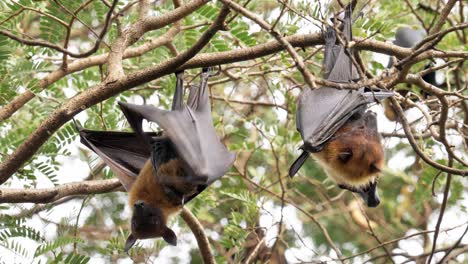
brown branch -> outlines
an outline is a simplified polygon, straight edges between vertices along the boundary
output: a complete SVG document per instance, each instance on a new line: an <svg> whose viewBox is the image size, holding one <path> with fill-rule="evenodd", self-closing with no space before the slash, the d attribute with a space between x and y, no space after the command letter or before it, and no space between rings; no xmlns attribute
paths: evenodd
<svg viewBox="0 0 468 264"><path fill-rule="evenodd" d="M444 257L437 263L440 264L445 263L444 260L450 257L451 252L458 247L461 243L461 242L466 234L467 234L468 230L468 224L463 233L459 238L454 244L455 245L451 246L448 250L446 250Z"/></svg>
<svg viewBox="0 0 468 264"><path fill-rule="evenodd" d="M209 41L215 35L217 31L225 28L224 22L229 12L228 8L223 7L218 16L211 26L207 29L195 44L191 48L180 55L144 70L137 71L122 78L111 82L104 82L74 97L55 111L45 120L41 124L10 156L0 165L0 184L3 184L11 175L17 171L26 160L30 159L39 148L49 137L76 114L87 108L121 92L150 81L175 71L181 65L197 54Z"/></svg>
<svg viewBox="0 0 468 264"><path fill-rule="evenodd" d="M443 198L443 200L441 205L439 214L435 229L432 246L431 253L427 262L428 263L430 264L436 249L437 244L437 240L439 233L440 227L442 222L446 207L448 199L451 183L452 175L449 173L447 176L446 181ZM449 166L452 166L453 160L452 158L449 158Z"/></svg>
<svg viewBox="0 0 468 264"><path fill-rule="evenodd" d="M468 164L462 159L456 155L446 137L447 122L449 109L450 108L449 103L445 95L445 91L430 84L424 81L420 75L416 75L408 74L405 80L409 83L412 83L417 85L424 90L432 93L436 96L439 101L441 105L440 117L438 122L439 128L439 135L434 138L441 142L444 146L448 155L464 166L468 166ZM430 123L431 120L427 118Z"/></svg>
<svg viewBox="0 0 468 264"><path fill-rule="evenodd" d="M442 27L445 23L447 19L447 18L455 4L458 0L448 0L447 3L444 4L444 7L442 11L438 12L439 14L439 19L436 23L435 25L430 31L431 34L435 33L441 30Z"/></svg>
<svg viewBox="0 0 468 264"><path fill-rule="evenodd" d="M113 81L118 80L124 76L122 60L125 49L137 41L147 32L158 29L175 22L190 14L208 2L208 0L194 0L186 4L173 10L156 17L151 17L143 16L144 18L139 20L134 24L123 32L121 36L115 40L111 47L111 51L107 60L108 66L108 72L107 81Z"/></svg>
<svg viewBox="0 0 468 264"><path fill-rule="evenodd" d="M367 254L377 249L390 244L396 243L402 240L404 240L417 236L424 235L435 232L435 230L426 230L424 231L423 231L406 236L384 242L378 245L361 252L342 259L341 258L342 261L354 258L355 257ZM465 223L452 227L443 230L440 232L446 232L460 227L461 226L468 224L468 222L465 222Z"/></svg>
<svg viewBox="0 0 468 264"><path fill-rule="evenodd" d="M207 264L215 264L216 262L211 251L208 239L204 232L204 228L193 214L185 207L181 210L181 216L190 228L195 237L204 263Z"/></svg>
<svg viewBox="0 0 468 264"><path fill-rule="evenodd" d="M38 204L45 203L51 203L67 196L93 194L106 193L116 191L122 184L116 179L110 179L108 180L95 180L71 183L60 185L56 187L39 189L14 189L4 188L0 189L0 203L34 203Z"/></svg>
<svg viewBox="0 0 468 264"><path fill-rule="evenodd" d="M405 116L403 110L400 105L395 98L390 98L393 106L400 119L403 128L409 142L415 152L427 163L431 166L435 168L451 174L460 175L464 177L468 175L468 170L465 170L454 168L449 167L436 162L429 158L419 147L411 131L411 128L406 117Z"/></svg>
<svg viewBox="0 0 468 264"><path fill-rule="evenodd" d="M276 53L283 49L280 43L276 41L271 41L255 46L246 48L223 52L199 54L180 67L179 70L220 65L254 59ZM42 89L53 83L68 74L90 67L105 64L108 54L104 54L78 60L68 65L68 69L65 71L61 69L54 71L41 80L39 85ZM355 38L356 42L354 48L362 50L367 50L394 56L401 58L411 55L411 49L403 48L389 43L381 42L369 39ZM6 120L15 112L34 97L33 92L27 91L0 109L0 121ZM304 34L285 37L285 40L295 47L308 47L323 44L323 42L321 34ZM129 58L138 56L154 48L165 45L164 38L167 37L169 42L177 32L173 35L169 34L170 29L167 34L160 37L149 43L155 42L153 46L148 43L136 48L127 49L124 54L124 58ZM432 51L426 52L415 58L415 63L426 59L435 58L459 57L464 59L468 59L468 52ZM316 80L318 84L325 85L342 89L356 89L363 86L370 86L381 80L380 79L372 79L361 83L344 85L335 83L320 79Z"/></svg>
<svg viewBox="0 0 468 264"><path fill-rule="evenodd" d="M242 178L246 180L247 182L271 195L281 201L282 200L287 203L290 204L305 215L315 223L321 230L327 242L334 251L338 254L341 252L331 238L326 228L318 221L316 217L303 208L292 201L279 195L260 185L256 183L247 177L247 175L239 168L234 163L234 167ZM339 259L342 260L342 258Z"/></svg>
<svg viewBox="0 0 468 264"><path fill-rule="evenodd" d="M60 68L49 73L49 74L39 81L38 86L41 91L65 76L85 69L91 67L105 64L109 55L107 52L103 54L97 55L86 58L76 60L69 64L68 64L66 69ZM132 48L126 49L123 56L124 59L140 56L156 48L163 46L173 40L173 39L180 30L176 27L172 27L164 34L140 46ZM35 94L28 90L27 91L13 99L12 101L0 109L0 122L7 119L28 102L35 97Z"/></svg>
<svg viewBox="0 0 468 264"><path fill-rule="evenodd" d="M289 110L284 105L280 105L273 103L265 102L253 101L243 100L229 99L221 96L211 95L210 97L215 100L227 102L225 103L233 103L247 105L261 106L270 107L276 107L281 108L287 111Z"/></svg>
<svg viewBox="0 0 468 264"><path fill-rule="evenodd" d="M256 258L260 249L265 245L265 237L263 237L257 244L249 255L243 263L244 264L250 264L254 262Z"/></svg>
<svg viewBox="0 0 468 264"><path fill-rule="evenodd" d="M307 84L312 88L316 88L315 78L309 71L305 65L303 60L295 50L292 45L288 42L286 38L282 37L278 31L277 31L270 25L265 21L253 13L249 11L243 7L229 0L219 0L234 10L239 13L253 21L257 24L262 28L268 32L280 43L282 47L286 49L293 59L297 67L303 76Z"/></svg>

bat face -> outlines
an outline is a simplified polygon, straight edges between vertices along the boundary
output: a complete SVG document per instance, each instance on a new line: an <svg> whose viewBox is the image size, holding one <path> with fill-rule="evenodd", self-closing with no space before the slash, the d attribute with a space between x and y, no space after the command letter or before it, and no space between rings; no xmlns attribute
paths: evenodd
<svg viewBox="0 0 468 264"><path fill-rule="evenodd" d="M167 220L162 211L158 208L154 207L148 203L144 201L139 200L134 203L133 214L131 220L131 234L128 238L126 242L125 249L126 252L133 246L137 239L157 238L161 237L168 243L174 246L178 245L177 244L177 238L175 234L166 224Z"/></svg>
<svg viewBox="0 0 468 264"><path fill-rule="evenodd" d="M377 123L375 113L368 111L362 115L354 116L338 130L332 138L326 143L321 151L316 153L312 153L312 155L324 169L328 176L340 185L341 188L350 190L359 193L368 194L370 191L375 193L376 185L375 181L379 172L383 169L384 163L384 154L382 145L380 141L380 136L377 131ZM363 197L369 205L369 200L379 200L375 195L369 194L370 197Z"/></svg>

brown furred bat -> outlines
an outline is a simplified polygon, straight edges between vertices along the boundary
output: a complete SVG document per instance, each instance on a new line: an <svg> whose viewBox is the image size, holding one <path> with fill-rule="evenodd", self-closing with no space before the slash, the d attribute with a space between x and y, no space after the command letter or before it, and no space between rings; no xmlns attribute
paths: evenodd
<svg viewBox="0 0 468 264"><path fill-rule="evenodd" d="M374 113L366 110L368 104L393 95L391 92L365 87L355 90L341 90L329 87L321 87L314 90L308 88L304 89L299 99L296 117L296 125L304 142L301 148L303 152L290 167L289 176L294 176L311 154L324 169L328 176L336 182L340 188L359 193L369 207L375 207L380 203L376 189L376 176L382 169L384 161L383 150L377 130L377 121ZM336 30L330 26L325 33L325 79L340 83L351 83L359 78L351 59L352 50L344 47L340 43L336 44ZM342 27L343 34L347 41L352 41L351 28L351 11L350 7L346 9Z"/></svg>
<svg viewBox="0 0 468 264"><path fill-rule="evenodd" d="M125 251L129 250L138 239L162 237L167 242L175 246L177 242L176 234L167 226L168 218L179 211L185 203L194 198L212 183L225 174L234 161L235 155L227 150L216 135L211 116L211 109L208 96L207 83L210 74L205 68L201 75L201 85L192 87L190 91L187 105L183 101L183 86L182 73L177 73L177 83L171 111L161 110L151 106L143 105L136 105L119 102L121 108L135 133L95 131L80 129L81 141L100 156L116 175L129 193L129 202L133 211L131 221L131 233L126 242ZM142 128L143 119L158 123L163 130L163 133L144 132Z"/></svg>

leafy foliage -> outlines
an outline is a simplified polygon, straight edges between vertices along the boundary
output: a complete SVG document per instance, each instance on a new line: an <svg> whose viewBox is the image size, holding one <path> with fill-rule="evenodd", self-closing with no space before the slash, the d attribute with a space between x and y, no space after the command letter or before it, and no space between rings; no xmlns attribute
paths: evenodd
<svg viewBox="0 0 468 264"><path fill-rule="evenodd" d="M281 256L290 261L332 261L336 253L330 244L329 238L347 257L368 250L383 242L434 228L447 175L421 161L406 142L397 137L384 137L388 165L378 182L382 204L376 209L361 208L359 197L339 189L312 160L307 162L294 180L287 178L287 170L299 152L300 136L295 126L296 101L304 82L289 54L283 50L273 54L221 66L221 74L210 80L214 124L223 141L231 151L237 152L236 164L227 174L187 205L205 228L218 263L244 262L258 244L258 263L280 261ZM123 249L129 230L129 210L126 193L116 192L93 196L84 204L81 196L47 205L26 205L0 204L0 252L13 255L28 263L92 263L95 258L113 263L129 257L136 262L154 262L169 259L174 262L201 263L200 254L189 229L178 216L171 222L186 252L170 247L161 239L141 241L126 255ZM19 98L32 97L13 114L0 123L0 161L4 161L56 110L78 94L85 93L106 79L107 65L90 64L76 71L64 73L74 65L85 64L111 51L111 46L123 31L140 20L134 1L119 1L111 26L97 52L84 59L68 57L65 65L62 52L39 45L29 46L0 34L0 105L3 109ZM49 42L77 53L88 51L94 45L109 10L108 1L55 1L9 0L0 2L0 29L25 39ZM63 183L85 179L106 179L115 177L108 168L100 169L100 160L78 143L76 126L70 121L52 135L23 167L2 186L27 189L59 186ZM422 28L431 24L439 13L429 10L440 4L436 1L382 1L359 1L355 10L364 12L362 18L355 12L354 36L389 42L394 38L396 27ZM104 130L130 130L117 106L117 101L152 104L167 109L171 104L175 80L174 75L166 75L93 105L84 105L74 121L89 129ZM280 34L286 36L315 33L324 28L323 23L339 9L339 3L318 1L236 1L275 27ZM180 21L178 32L170 42L125 59L123 65L125 73L133 73L159 64L191 48L216 18L221 8L219 1L211 1ZM227 20L226 31L219 31L201 52L208 56L212 53L241 51L250 54L252 48L274 40L269 33L241 15L232 11ZM446 211L457 216L446 220L448 228L454 226L467 216L467 181L453 175ZM443 146L435 139L424 135L434 124L413 127L418 145L426 155L443 165L448 165ZM448 138L454 151L467 160L460 124L466 115L453 101L449 113L450 134ZM446 74L446 88L452 92L466 87L466 60L451 64ZM322 46L297 49L311 73L322 77ZM440 50L467 51L465 31L448 33L436 47ZM387 68L387 61L374 52L362 51L360 55L370 74L379 75ZM148 32L128 49L142 49L174 27L174 24ZM174 8L171 1L157 1L150 6L150 16L164 15ZM380 247L348 261L357 264L374 257L384 259L386 252ZM389 121L379 112L379 125L388 133L402 133L397 123ZM199 69L187 69L185 76L187 88L198 83ZM416 85L398 84L394 90L410 90L414 96L424 96ZM387 250L391 253L408 251L403 239L401 243L388 243ZM431 240L425 232L415 247L426 253ZM440 117L429 103L431 99L418 103L435 118ZM410 73L419 73L431 60L426 60L409 69ZM453 236L437 244L441 247L453 245ZM451 12L451 24L460 21L458 12ZM9 263L9 259L0 253L0 262ZM417 10L416 17L407 3ZM468 256L465 252L459 259L466 260ZM447 22L442 29L451 27Z"/></svg>

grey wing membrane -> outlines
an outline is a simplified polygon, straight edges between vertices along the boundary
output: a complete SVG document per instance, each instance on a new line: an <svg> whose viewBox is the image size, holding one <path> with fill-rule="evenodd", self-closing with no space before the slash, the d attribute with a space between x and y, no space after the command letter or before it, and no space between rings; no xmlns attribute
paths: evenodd
<svg viewBox="0 0 468 264"><path fill-rule="evenodd" d="M195 122L197 139L194 142L199 142L200 152L203 157L203 165L200 169L201 175L208 175L208 184L210 184L225 174L234 162L235 158L235 154L228 151L226 147L221 142L217 135L212 121L210 101L207 87L209 74L205 69L201 75L201 82L198 88L191 91L189 97L189 103L191 103L190 98L193 97L197 99L192 101L197 103L189 106L188 109L194 109L196 121ZM192 94L196 94L196 96L192 96Z"/></svg>
<svg viewBox="0 0 468 264"><path fill-rule="evenodd" d="M359 95L356 91L346 90L338 90L333 88L324 87L314 90L306 89L302 94L299 100L298 111L299 115L297 120L301 134L306 146L309 151L320 150L320 146L326 142L353 114L360 110L359 106L365 104L365 102L359 103Z"/></svg>
<svg viewBox="0 0 468 264"><path fill-rule="evenodd" d="M336 60L328 75L326 78L331 81L338 82L347 82L359 79L359 76L351 57L353 51L344 47L340 44L341 45L333 45L333 53ZM351 4L346 8L343 26L343 34L347 41L352 41L352 19L351 15L352 11L351 8ZM329 29L334 31L333 28Z"/></svg>
<svg viewBox="0 0 468 264"><path fill-rule="evenodd" d="M410 28L406 27L402 27L404 28L399 28L396 32L395 40L392 42L396 45L406 48L411 48L424 39L425 35L423 31Z"/></svg>
<svg viewBox="0 0 468 264"><path fill-rule="evenodd" d="M334 88L323 87L313 90L307 89L303 92L299 100L297 120L299 130L308 150L314 152L314 149L320 150L320 146L326 142L350 118L355 114L364 111L368 104L393 95L391 92L378 91L374 91L364 88L357 90L339 90Z"/></svg>
<svg viewBox="0 0 468 264"><path fill-rule="evenodd" d="M203 81L206 76L202 74L202 82L202 87L191 89L189 97L190 101L194 109L184 104L179 105L171 111L162 110L151 106L127 104L121 103L124 112L132 113L143 118L156 123L164 130L164 134L171 140L178 155L181 159L190 175L187 175L187 181L195 185L208 185L225 174L233 162L235 157L233 153L230 153L220 141L215 132L211 117L211 113L206 86Z"/></svg>
<svg viewBox="0 0 468 264"><path fill-rule="evenodd" d="M131 187L143 166L150 156L150 153L146 147L141 143L140 139L135 133L106 131L96 131L84 129L80 129L79 131L81 142L97 154L110 168L116 175L126 190L130 190ZM158 133L145 133L149 137L157 137Z"/></svg>

